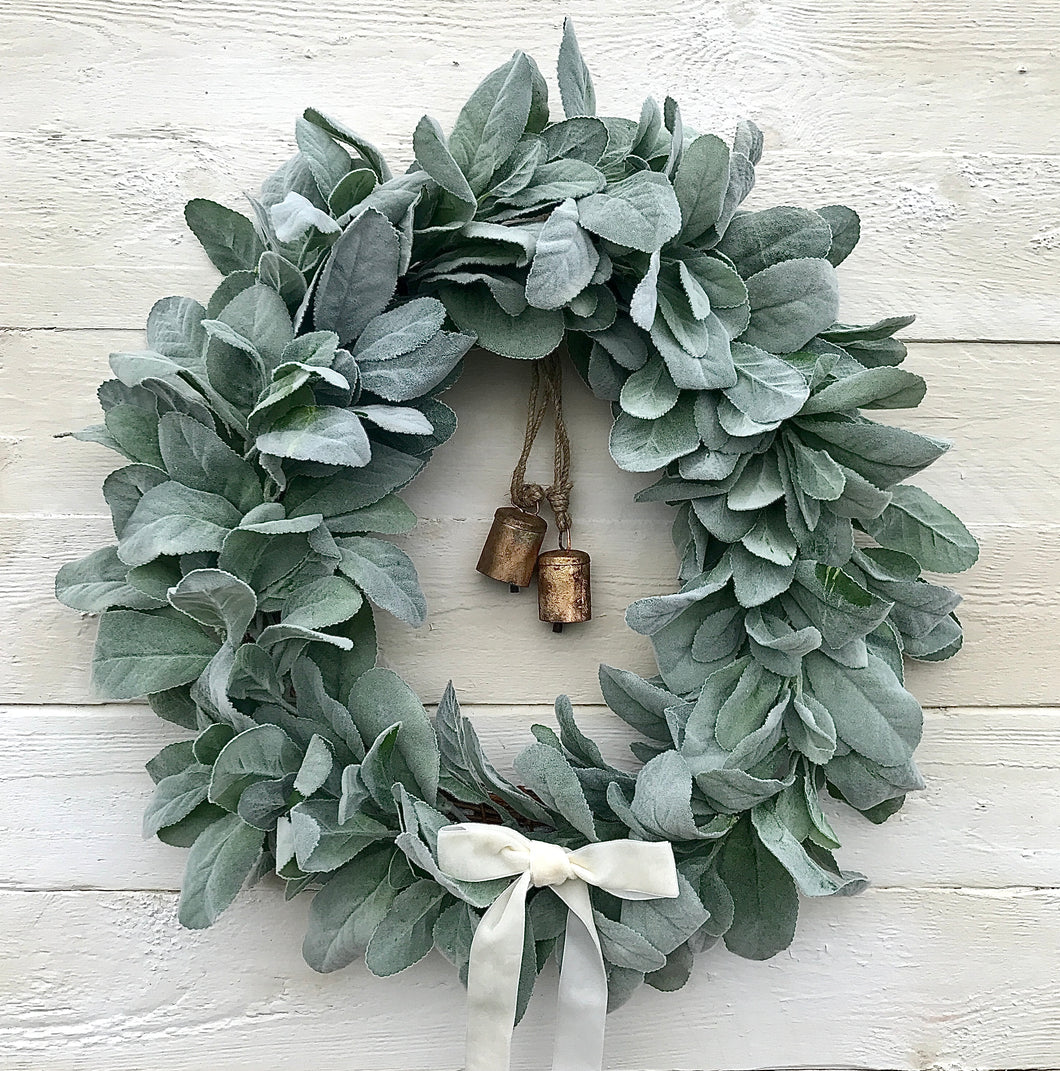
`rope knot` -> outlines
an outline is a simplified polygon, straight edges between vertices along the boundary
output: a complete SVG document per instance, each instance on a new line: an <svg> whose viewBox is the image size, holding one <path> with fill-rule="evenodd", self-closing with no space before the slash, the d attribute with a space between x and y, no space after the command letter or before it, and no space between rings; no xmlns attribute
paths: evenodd
<svg viewBox="0 0 1060 1071"><path fill-rule="evenodd" d="M570 853L560 845L539 841L530 841L529 852L529 871L532 883L536 888L559 885L576 876L570 860Z"/></svg>

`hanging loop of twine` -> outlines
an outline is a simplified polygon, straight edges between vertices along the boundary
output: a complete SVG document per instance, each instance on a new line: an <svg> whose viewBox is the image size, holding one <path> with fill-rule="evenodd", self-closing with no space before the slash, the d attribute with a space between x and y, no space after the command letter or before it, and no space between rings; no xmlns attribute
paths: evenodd
<svg viewBox="0 0 1060 1071"><path fill-rule="evenodd" d="M570 496L573 486L570 476L570 443L562 412L562 370L558 353L556 350L543 359L533 363L530 389L528 398L527 421L522 452L513 472L510 493L513 506L536 513L542 500L546 500L555 515L556 525L562 537L566 532L568 541L572 522L570 514ZM547 487L525 481L526 469L534 442L550 406L553 410L555 429L553 483Z"/></svg>

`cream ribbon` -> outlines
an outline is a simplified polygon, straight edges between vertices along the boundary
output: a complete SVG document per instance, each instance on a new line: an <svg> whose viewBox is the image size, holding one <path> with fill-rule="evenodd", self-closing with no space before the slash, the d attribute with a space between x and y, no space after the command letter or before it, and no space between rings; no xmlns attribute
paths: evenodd
<svg viewBox="0 0 1060 1071"><path fill-rule="evenodd" d="M524 939L526 898L530 887L550 887L569 907L560 976L552 1071L599 1071L602 1066L607 994L606 974L588 889L592 884L620 898L634 900L676 897L680 893L671 843L618 840L589 844L572 852L556 844L528 839L513 829L491 824L463 823L443 827L438 834L438 864L442 871L459 880L474 882L513 876L518 877L489 907L476 929L471 948L468 978L468 1021L465 1071L508 1071Z"/></svg>

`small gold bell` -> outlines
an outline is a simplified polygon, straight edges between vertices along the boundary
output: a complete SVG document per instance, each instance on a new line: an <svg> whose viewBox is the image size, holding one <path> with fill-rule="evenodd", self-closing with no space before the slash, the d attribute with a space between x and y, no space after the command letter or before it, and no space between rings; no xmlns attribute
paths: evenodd
<svg viewBox="0 0 1060 1071"><path fill-rule="evenodd" d="M544 552L538 559L538 592L540 620L553 623L553 631L562 631L562 624L584 622L591 619L590 558L585 551L567 548Z"/></svg>
<svg viewBox="0 0 1060 1071"><path fill-rule="evenodd" d="M537 558L547 527L545 519L515 507L503 507L496 510L494 520L482 550L476 570L494 579L508 583L513 590L529 585L537 562Z"/></svg>

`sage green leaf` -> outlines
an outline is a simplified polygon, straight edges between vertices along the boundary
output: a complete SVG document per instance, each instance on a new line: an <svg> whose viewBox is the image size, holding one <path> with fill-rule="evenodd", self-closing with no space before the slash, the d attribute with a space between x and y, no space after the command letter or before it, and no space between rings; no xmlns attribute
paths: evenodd
<svg viewBox="0 0 1060 1071"><path fill-rule="evenodd" d="M852 751L835 757L826 766L826 774L829 784L838 790L842 799L874 821L882 821L896 810L908 792L924 789L924 782L912 759L899 766L883 766ZM885 804L889 805L880 816L869 813Z"/></svg>
<svg viewBox="0 0 1060 1071"><path fill-rule="evenodd" d="M762 843L745 817L725 839L718 863L718 871L733 899L734 909L733 923L723 937L729 951L750 959L765 960L788 947L794 935L798 912L798 896L794 883L784 867Z"/></svg>
<svg viewBox="0 0 1060 1071"><path fill-rule="evenodd" d="M805 209L782 206L755 212L746 212L735 215L716 249L734 264L742 277L746 279L775 264L799 258L827 258L832 242L832 233L829 225L818 213Z"/></svg>
<svg viewBox="0 0 1060 1071"><path fill-rule="evenodd" d="M352 411L332 406L298 406L283 414L270 429L257 437L256 446L261 453L282 457L355 467L364 466L370 460L371 448L361 420Z"/></svg>
<svg viewBox="0 0 1060 1071"><path fill-rule="evenodd" d="M596 166L608 146L608 134L606 126L599 119L583 114L550 125L541 132L540 140L545 150L545 160L550 161L566 159L574 159Z"/></svg>
<svg viewBox="0 0 1060 1071"><path fill-rule="evenodd" d="M821 337L839 346L862 342L883 341L888 339L901 329L910 325L915 321L915 316L911 315L886 317L870 325L848 325L837 323L832 325Z"/></svg>
<svg viewBox="0 0 1060 1071"><path fill-rule="evenodd" d="M686 145L673 180L673 188L681 209L681 229L678 237L681 242L693 244L709 231L721 218L726 189L729 183L729 148L722 139L710 134L703 134Z"/></svg>
<svg viewBox="0 0 1060 1071"><path fill-rule="evenodd" d="M761 509L783 496L784 486L780 473L778 453L774 450L768 450L763 453L752 456L737 477L730 484L725 500L729 509L737 511L749 511Z"/></svg>
<svg viewBox="0 0 1060 1071"><path fill-rule="evenodd" d="M743 545L756 556L779 565L789 565L794 561L797 551L797 544L785 522L782 509L764 512L757 521L754 528L742 538Z"/></svg>
<svg viewBox="0 0 1060 1071"><path fill-rule="evenodd" d="M262 487L254 467L223 442L215 432L189 416L171 411L163 415L159 423L159 445L163 464L172 479L192 489L221 495L243 514L263 502Z"/></svg>
<svg viewBox="0 0 1060 1071"><path fill-rule="evenodd" d="M365 743L373 741L396 722L400 722L395 751L390 760L395 779L406 785L427 803L433 805L437 797L440 762L437 738L421 703L406 683L392 671L376 668L365 673L354 683L349 700L351 713Z"/></svg>
<svg viewBox="0 0 1060 1071"><path fill-rule="evenodd" d="M232 902L258 862L265 834L249 825L233 813L212 823L197 838L190 851L183 878L178 915L181 925L192 930L209 927Z"/></svg>
<svg viewBox="0 0 1060 1071"><path fill-rule="evenodd" d="M167 481L148 490L139 501L125 525L118 547L118 556L129 566L143 565L162 554L182 554L203 551L219 551L229 530L239 524L240 512L226 499L211 493L194 490L174 481Z"/></svg>
<svg viewBox="0 0 1060 1071"><path fill-rule="evenodd" d="M573 21L568 17L564 19L563 36L559 52L558 65L558 80L564 112L568 117L579 116L594 116L596 112L596 99L592 79L582 57L575 34Z"/></svg>
<svg viewBox="0 0 1060 1071"><path fill-rule="evenodd" d="M356 339L371 319L387 308L396 288L400 257L400 241L397 232L385 216L373 209L367 209L352 221L332 247L316 288L314 302L314 322L317 329L334 331L344 345Z"/></svg>
<svg viewBox="0 0 1060 1071"><path fill-rule="evenodd" d="M355 583L376 604L408 624L418 627L426 621L426 603L419 584L415 566L404 552L389 542L366 536L350 536L337 541L342 553L339 569Z"/></svg>
<svg viewBox="0 0 1060 1071"><path fill-rule="evenodd" d="M124 386L133 387L141 383L144 379L167 377L179 372L182 366L176 362L158 353L148 351L131 353L121 352L109 354L109 365L117 378ZM104 405L105 410L114 407Z"/></svg>
<svg viewBox="0 0 1060 1071"><path fill-rule="evenodd" d="M622 387L619 400L623 411L634 417L646 420L654 420L666 414L676 405L680 394L661 356L653 355L648 363L628 377Z"/></svg>
<svg viewBox="0 0 1060 1071"><path fill-rule="evenodd" d="M145 838L153 837L163 827L174 825L185 818L206 799L210 780L210 768L193 762L182 770L160 779L143 818L143 834Z"/></svg>
<svg viewBox="0 0 1060 1071"><path fill-rule="evenodd" d="M817 213L828 222L832 235L832 242L827 258L833 265L838 266L852 252L860 237L860 219L855 211L840 204L819 208Z"/></svg>
<svg viewBox="0 0 1060 1071"><path fill-rule="evenodd" d="M579 202L580 223L588 230L615 243L650 253L660 249L666 241L675 236L681 228L681 209L669 180L665 176L649 171L642 171L610 185L604 191L590 195Z"/></svg>
<svg viewBox="0 0 1060 1071"><path fill-rule="evenodd" d="M318 208L310 201L295 191L290 191L283 200L269 209L269 219L275 231L277 240L285 244L300 241L311 229L323 234L338 234L341 229L334 219L327 213ZM259 277L261 262L259 261Z"/></svg>
<svg viewBox="0 0 1060 1071"><path fill-rule="evenodd" d="M321 973L329 973L348 965L363 953L377 927L390 910L398 891L386 880L394 853L392 845L364 851L356 860L331 875L321 890L317 892L310 907L302 952L308 966Z"/></svg>
<svg viewBox="0 0 1060 1071"><path fill-rule="evenodd" d="M977 561L979 550L977 542L957 517L921 489L905 484L892 488L892 501L878 518L862 522L865 529L881 546L912 555L923 568L938 572L953 573L964 571Z"/></svg>
<svg viewBox="0 0 1060 1071"><path fill-rule="evenodd" d="M760 424L767 424L786 419L800 412L809 395L809 386L801 372L786 361L752 345L734 342L731 351L737 375L737 383L723 391L726 397L748 417Z"/></svg>
<svg viewBox="0 0 1060 1071"><path fill-rule="evenodd" d="M389 839L390 834L386 826L367 815L355 814L340 822L338 816L339 802L333 799L316 799L301 802L291 809L291 826L298 868L306 872L330 872L338 869L380 840Z"/></svg>
<svg viewBox="0 0 1060 1071"><path fill-rule="evenodd" d="M670 623L685 610L725 587L732 575L727 561L723 560L713 570L688 582L680 592L674 594L650 597L636 601L627 608L625 616L626 623L632 630L645 635L652 635Z"/></svg>
<svg viewBox="0 0 1060 1071"><path fill-rule="evenodd" d="M405 534L411 531L417 523L416 515L412 511L397 495L389 494L372 504L325 519L327 526L335 534L376 533L396 535Z"/></svg>
<svg viewBox="0 0 1060 1071"><path fill-rule="evenodd" d="M880 765L898 767L908 762L921 737L922 727L922 711L913 696L903 688L891 669L881 660L870 654L866 668L854 669L842 665L816 651L802 661L806 686L827 709L833 720L838 736L860 754Z"/></svg>
<svg viewBox="0 0 1060 1071"><path fill-rule="evenodd" d="M795 577L795 564L783 565L765 561L750 552L741 543L730 547L729 553L732 570L734 591L740 604L745 607L759 606L789 589Z"/></svg>
<svg viewBox="0 0 1060 1071"><path fill-rule="evenodd" d="M84 612L97 613L116 607L123 607L136 610L146 610L162 605L157 598L131 585L127 580L128 566L118 558L116 547L106 547L93 552L82 559L64 564L55 578L55 597L65 605Z"/></svg>
<svg viewBox="0 0 1060 1071"><path fill-rule="evenodd" d="M849 893L855 891L867 884L862 876L857 874L839 875L830 873L816 863L796 837L779 819L773 801L756 806L751 812L751 822L759 841L785 868L806 896L826 896L844 892Z"/></svg>
<svg viewBox="0 0 1060 1071"><path fill-rule="evenodd" d="M616 363L631 371L635 371L643 367L649 358L649 351L642 335L633 324L624 319L618 319L610 328L594 333L592 338L605 348Z"/></svg>
<svg viewBox="0 0 1060 1071"><path fill-rule="evenodd" d="M691 771L685 759L677 751L669 750L652 759L638 772L631 812L638 823L656 839L685 841L701 839L701 835L696 823L691 803L693 784Z"/></svg>
<svg viewBox="0 0 1060 1071"><path fill-rule="evenodd" d="M658 283L661 264L660 253L657 249L650 257L648 270L637 284L630 301L630 317L636 325L646 330L650 330L655 322L658 303Z"/></svg>
<svg viewBox="0 0 1060 1071"><path fill-rule="evenodd" d="M837 738L835 724L827 709L811 695L804 692L793 697L791 705L785 716L785 727L790 744L816 764L824 764L830 761L835 754Z"/></svg>
<svg viewBox="0 0 1060 1071"><path fill-rule="evenodd" d="M791 471L798 487L814 498L824 501L833 501L839 498L845 486L844 468L837 463L827 452L813 449L807 446L795 435L787 435L785 439Z"/></svg>
<svg viewBox="0 0 1060 1071"><path fill-rule="evenodd" d="M135 405L123 403L106 411L103 433L96 441L122 454L132 462L157 466L161 464L157 438L157 416ZM93 429L75 433L76 438L85 439Z"/></svg>
<svg viewBox="0 0 1060 1071"><path fill-rule="evenodd" d="M491 73L478 87L461 110L454 124L450 137L450 150L461 171L466 175L471 188L477 195L486 190L494 173L509 156L527 129L532 102L532 67L527 55L517 51L509 62Z"/></svg>
<svg viewBox="0 0 1060 1071"><path fill-rule="evenodd" d="M308 165L320 194L326 198L343 177L351 170L353 164L348 153L320 126L301 117L296 120L295 133L297 145Z"/></svg>
<svg viewBox="0 0 1060 1071"><path fill-rule="evenodd" d="M440 126L434 119L425 115L420 119L413 136L413 147L417 162L440 187L461 201L470 204L475 204L475 195L463 171L451 154Z"/></svg>
<svg viewBox="0 0 1060 1071"><path fill-rule="evenodd" d="M705 923L710 916L692 885L682 874L678 872L679 896L672 898L660 898L652 900L622 901L620 921L647 939L653 946L668 957Z"/></svg>
<svg viewBox="0 0 1060 1071"><path fill-rule="evenodd" d="M816 258L802 258L774 264L746 280L751 312L750 322L742 341L773 353L788 353L797 350L835 321L839 298L835 270L827 260Z"/></svg>
<svg viewBox="0 0 1060 1071"><path fill-rule="evenodd" d="M542 742L530 745L517 755L514 761L515 770L547 807L558 813L587 839L594 842L599 839L592 810L587 803L585 795L574 769L563 755L552 747Z"/></svg>
<svg viewBox="0 0 1060 1071"><path fill-rule="evenodd" d="M360 156L376 174L381 182L387 182L391 177L391 172L379 150L373 145L339 122L328 117L315 108L307 108L303 114L303 118L324 130L334 138L354 148Z"/></svg>
<svg viewBox="0 0 1060 1071"><path fill-rule="evenodd" d="M352 352L357 362L382 361L405 355L429 342L442 327L446 313L445 306L434 298L416 298L377 316L368 323L361 334Z"/></svg>
<svg viewBox="0 0 1060 1071"><path fill-rule="evenodd" d="M215 325L226 325L242 339L249 341L269 372L280 364L285 349L295 336L286 304L274 288L258 283L241 291L219 313L216 321L204 321L204 326L209 330ZM233 344L238 340L230 339Z"/></svg>
<svg viewBox="0 0 1060 1071"><path fill-rule="evenodd" d="M184 212L186 222L203 247L211 261L220 272L225 275L238 270L254 270L264 249L251 221L246 217L212 201L198 198L187 202Z"/></svg>
<svg viewBox="0 0 1060 1071"><path fill-rule="evenodd" d="M345 514L380 501L385 495L407 485L422 468L425 461L380 443L374 443L372 458L368 465L356 471L356 475L341 472L331 477L320 478L296 477L291 482L284 499L290 516L303 516L319 513L327 519Z"/></svg>
<svg viewBox="0 0 1060 1071"><path fill-rule="evenodd" d="M547 153L544 141L540 138L526 135L518 144L508 159L494 175L491 187L485 196L502 199L521 191L529 185L537 168L545 162Z"/></svg>
<svg viewBox="0 0 1060 1071"><path fill-rule="evenodd" d="M289 624L281 623L267 626L258 637L257 642L261 647L266 648L289 641L315 642L334 646L347 651L353 649L353 641L344 636L307 628L305 626Z"/></svg>
<svg viewBox="0 0 1060 1071"><path fill-rule="evenodd" d="M603 173L595 167L577 159L564 159L543 163L536 169L529 183L517 192L505 195L503 203L514 207L506 212L507 216L524 216L528 209L540 207L570 198L584 198L605 188L607 180ZM505 218L500 214L496 214L494 218Z"/></svg>
<svg viewBox="0 0 1060 1071"><path fill-rule="evenodd" d="M712 313L704 322L697 324L698 348L703 349L702 356L694 356L677 338L664 317L657 316L651 328L652 339L664 359L676 385L682 389L699 391L732 387L737 378L731 353L730 335L718 316Z"/></svg>
<svg viewBox="0 0 1060 1071"><path fill-rule="evenodd" d="M695 318L701 320L710 315L711 307L709 296L700 282L692 272L683 260L677 263L678 276L684 295Z"/></svg>
<svg viewBox="0 0 1060 1071"><path fill-rule="evenodd" d="M884 366L864 370L845 377L824 387L809 398L801 411L803 415L856 409L862 407L885 408L915 408L926 394L926 384L920 376L897 368Z"/></svg>
<svg viewBox="0 0 1060 1071"><path fill-rule="evenodd" d="M358 416L387 431L412 435L430 435L435 431L434 427L422 411L414 408L383 405L361 405L354 410Z"/></svg>
<svg viewBox="0 0 1060 1071"><path fill-rule="evenodd" d="M441 331L423 345L401 356L382 361L360 363L361 387L391 402L411 401L428 393L443 383L458 365L462 358L475 342L473 335ZM459 287L446 291L446 302L451 301L452 295L459 292ZM504 313L497 308L497 314L504 318Z"/></svg>
<svg viewBox="0 0 1060 1071"><path fill-rule="evenodd" d="M173 360L184 367L200 367L205 336L200 323L206 316L206 310L197 301L182 297L166 297L156 302L149 313L146 328L146 336L148 348Z"/></svg>
<svg viewBox="0 0 1060 1071"><path fill-rule="evenodd" d="M607 917L594 909L594 917L603 955L607 961L619 967L642 972L661 969L665 964L665 956L651 944L649 940L630 927Z"/></svg>
<svg viewBox="0 0 1060 1071"><path fill-rule="evenodd" d="M315 630L336 625L353 617L361 607L363 599L358 588L348 580L340 576L334 575L312 581L294 593L285 604L281 620L287 624L298 625Z"/></svg>
<svg viewBox="0 0 1060 1071"><path fill-rule="evenodd" d="M599 255L591 238L579 225L579 208L573 200L568 199L553 210L540 232L532 265L526 281L526 298L530 305L543 309L558 309L578 295L590 283L599 261Z"/></svg>
<svg viewBox="0 0 1060 1071"><path fill-rule="evenodd" d="M238 646L257 611L257 600L253 590L243 581L221 569L199 569L188 572L168 594L168 600L172 606L205 626L226 633L229 641Z"/></svg>
<svg viewBox="0 0 1060 1071"><path fill-rule="evenodd" d="M255 726L237 734L223 746L214 763L209 792L210 801L231 812L235 811L244 789L255 782L275 779L297 772L304 756L282 729L274 725L264 724Z"/></svg>
<svg viewBox="0 0 1060 1071"><path fill-rule="evenodd" d="M378 186L376 173L371 168L355 168L342 178L328 196L328 208L333 217L343 217L364 201Z"/></svg>
<svg viewBox="0 0 1060 1071"><path fill-rule="evenodd" d="M643 420L623 412L617 416L609 438L610 453L618 466L626 471L643 472L656 470L699 447L700 441L693 414L693 399L689 397L678 401L674 407L658 419Z"/></svg>
<svg viewBox="0 0 1060 1071"><path fill-rule="evenodd" d="M615 714L649 739L672 743L664 712L667 708L677 702L677 696L660 687L645 681L631 672L601 665L599 669L599 681L604 700Z"/></svg>
<svg viewBox="0 0 1060 1071"><path fill-rule="evenodd" d="M820 631L826 643L839 649L851 641L864 636L886 618L893 604L866 590L841 569L815 562L802 560L796 563L796 582L792 590L794 600Z"/></svg>
<svg viewBox="0 0 1060 1071"><path fill-rule="evenodd" d="M529 307L519 316L513 317L504 312L485 288L480 284L469 287L447 286L440 288L440 295L453 319L460 330L477 336L478 346L502 356L524 359L535 359L546 356L560 344L564 335L563 315L557 310L541 310Z"/></svg>
<svg viewBox="0 0 1060 1071"><path fill-rule="evenodd" d="M366 962L370 971L380 977L391 976L421 960L430 952L434 944L434 926L446 904L448 894L433 881L421 879L400 892L378 924L369 942L366 953Z"/></svg>
<svg viewBox="0 0 1060 1071"><path fill-rule="evenodd" d="M935 461L951 447L949 442L918 434L905 429L878 424L865 419L835 415L822 415L806 418L798 417L797 423L810 445L823 444L836 461L854 470L880 488L887 488L915 474Z"/></svg>

